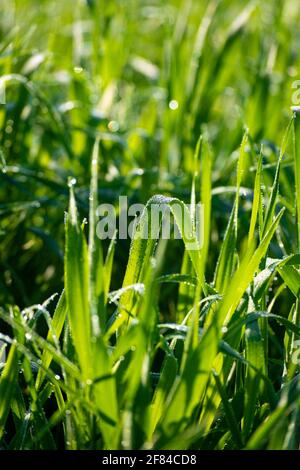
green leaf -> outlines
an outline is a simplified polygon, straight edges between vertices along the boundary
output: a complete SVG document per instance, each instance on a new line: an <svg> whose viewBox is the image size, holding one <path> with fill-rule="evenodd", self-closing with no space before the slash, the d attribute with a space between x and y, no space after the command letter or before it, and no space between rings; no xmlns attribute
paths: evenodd
<svg viewBox="0 0 300 470"><path fill-rule="evenodd" d="M2 439L5 431L5 425L7 420L15 390L15 384L17 380L19 371L18 358L18 354L17 349L15 344L12 344L10 348L8 356L6 361L5 366L1 374L0 381L0 440Z"/></svg>
<svg viewBox="0 0 300 470"><path fill-rule="evenodd" d="M97 237L96 228L97 219L96 214L98 203L98 177L99 143L99 139L96 139L93 150L91 162L91 176L90 195L89 199L90 203L89 210L89 243L88 248L89 270L89 302L93 336L98 338L101 330L104 330L106 323L105 297L103 256L101 240Z"/></svg>
<svg viewBox="0 0 300 470"><path fill-rule="evenodd" d="M91 327L89 307L89 291L88 287L89 283L88 256L87 245L82 229L79 224L73 188L71 186L70 191L70 197L69 210L66 221L66 241L65 264L65 288L71 333L78 358L83 378L86 380L91 378Z"/></svg>
<svg viewBox="0 0 300 470"><path fill-rule="evenodd" d="M258 319L250 319L247 315L246 320L245 342L246 342L246 360L253 365L256 369L264 374L266 373L266 367L265 363L263 339L259 325ZM256 371L248 366L247 368L245 380L245 397L243 423L243 433L246 440L251 432L253 427L257 402L257 398L259 393L259 386L260 378Z"/></svg>
<svg viewBox="0 0 300 470"><path fill-rule="evenodd" d="M164 210L169 207L181 233L186 250L189 255L199 279L201 275L200 243L197 237L191 215L187 207L183 202L176 198L171 198L158 195L152 197L148 202L136 227L130 250L128 262L123 283L123 287L142 283L157 241L159 234L160 224L155 225L155 222L151 227L151 206L155 205L157 209ZM124 322L129 320L129 314L134 316L133 305L133 293L131 290L125 292L120 301L120 312L116 320L110 329L109 334L111 334L119 328Z"/></svg>

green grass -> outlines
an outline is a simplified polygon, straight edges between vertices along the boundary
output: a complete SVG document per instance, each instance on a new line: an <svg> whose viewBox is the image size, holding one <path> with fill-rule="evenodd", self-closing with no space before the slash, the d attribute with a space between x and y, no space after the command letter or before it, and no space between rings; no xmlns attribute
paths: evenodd
<svg viewBox="0 0 300 470"><path fill-rule="evenodd" d="M5 86L6 104L0 104L0 384L0 449L299 449L300 254L300 114L291 112L294 81L299 78L299 11L297 1L180 0L94 0L73 2L18 0L0 3L0 74ZM100 241L96 234L98 202L117 204L119 195L127 195L130 203L148 204L138 224L142 227L151 204L167 204L181 229L179 209L184 211L191 228L197 201L202 203L203 244L193 251L187 240L141 240L136 233L132 241L118 239ZM198 242L193 227L191 239Z"/></svg>

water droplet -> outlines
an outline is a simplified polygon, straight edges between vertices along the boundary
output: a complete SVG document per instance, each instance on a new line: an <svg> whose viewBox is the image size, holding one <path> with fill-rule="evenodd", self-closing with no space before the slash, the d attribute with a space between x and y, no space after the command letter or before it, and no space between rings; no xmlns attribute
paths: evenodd
<svg viewBox="0 0 300 470"><path fill-rule="evenodd" d="M179 104L177 100L171 100L169 103L169 108L172 110L177 110L179 106Z"/></svg>
<svg viewBox="0 0 300 470"><path fill-rule="evenodd" d="M30 333L26 333L25 336L25 337L29 342L32 338L32 334Z"/></svg>
<svg viewBox="0 0 300 470"><path fill-rule="evenodd" d="M107 128L108 126L108 129L112 132L116 132L118 131L120 127L118 122L114 120L113 120L109 122Z"/></svg>
<svg viewBox="0 0 300 470"><path fill-rule="evenodd" d="M73 69L76 74L79 74L83 72L83 68L79 66L75 66L74 69Z"/></svg>
<svg viewBox="0 0 300 470"><path fill-rule="evenodd" d="M77 181L76 178L70 177L68 181L68 185L70 188L74 186L75 185Z"/></svg>
<svg viewBox="0 0 300 470"><path fill-rule="evenodd" d="M55 378L58 382L61 378L57 373L55 376Z"/></svg>
<svg viewBox="0 0 300 470"><path fill-rule="evenodd" d="M300 106L291 106L291 110L297 114L300 113Z"/></svg>

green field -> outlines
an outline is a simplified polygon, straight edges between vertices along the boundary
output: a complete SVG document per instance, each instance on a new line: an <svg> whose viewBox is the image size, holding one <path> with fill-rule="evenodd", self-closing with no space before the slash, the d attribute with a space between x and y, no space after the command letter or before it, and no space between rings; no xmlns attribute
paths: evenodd
<svg viewBox="0 0 300 470"><path fill-rule="evenodd" d="M300 9L298 0L0 0L0 449L91 449L95 450L172 449L185 450L300 449L300 107ZM168 209L181 237L143 237L139 236L154 205ZM135 222L132 240L121 235L119 197L128 197L128 204L148 204ZM118 230L101 240L100 204L115 206ZM200 213L200 235L195 221ZM165 216L160 218L162 236Z"/></svg>

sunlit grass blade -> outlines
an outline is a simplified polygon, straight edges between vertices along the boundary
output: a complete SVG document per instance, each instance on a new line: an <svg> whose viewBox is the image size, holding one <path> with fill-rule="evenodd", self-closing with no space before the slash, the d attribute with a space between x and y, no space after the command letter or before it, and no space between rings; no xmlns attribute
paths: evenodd
<svg viewBox="0 0 300 470"><path fill-rule="evenodd" d="M246 163L246 146L248 138L245 133L241 144L237 168L236 196L233 208L229 219L217 264L214 282L217 291L221 293L225 291L228 285L234 266L234 257L236 246L238 226L238 212L239 206L240 188L244 175Z"/></svg>
<svg viewBox="0 0 300 470"><path fill-rule="evenodd" d="M8 356L5 365L4 369L2 371L0 378L0 439L1 440L5 431L5 424L10 410L11 402L15 392L15 385L18 375L18 352L16 346L12 345L10 348Z"/></svg>
<svg viewBox="0 0 300 470"><path fill-rule="evenodd" d="M256 371L249 367L247 367L245 382L245 400L244 405L243 428L243 433L246 441L252 430L256 410L257 400L259 393L260 378ZM245 336L246 348L246 360L258 370L265 374L266 370L264 351L263 340L260 329L258 320L247 321L246 326Z"/></svg>
<svg viewBox="0 0 300 470"><path fill-rule="evenodd" d="M193 220L188 208L183 202L176 198L170 198L158 195L151 198L147 204L136 227L134 236L131 245L127 267L123 283L123 287L136 284L142 282L144 274L147 270L149 261L160 233L160 224L158 220L151 222L151 206L154 205L156 209L164 211L169 208L173 215L182 237L187 252L190 258L198 278L201 280L202 276L200 270L201 265L200 256L200 242L195 231ZM133 293L129 291L122 296L120 304L121 306L121 311L110 332L111 333L121 326L128 318L128 312L132 313L132 307Z"/></svg>
<svg viewBox="0 0 300 470"><path fill-rule="evenodd" d="M49 330L46 341L54 345L53 336L54 335L56 341L59 340L65 321L67 314L67 309L65 291L63 291L60 297L55 310L51 324L52 328ZM43 352L41 368L39 369L36 381L36 388L39 389L43 381L45 374L44 369L46 369L50 366L53 356L47 351Z"/></svg>
<svg viewBox="0 0 300 470"><path fill-rule="evenodd" d="M293 123L293 119L291 119L288 125L283 138L277 163L276 171L269 201L266 211L265 216L264 222L262 230L262 237L264 237L272 222L274 216L279 188L280 167L288 142L292 125Z"/></svg>
<svg viewBox="0 0 300 470"><path fill-rule="evenodd" d="M261 189L262 167L262 148L259 156L257 168L253 193L253 198L251 215L249 231L248 240L248 246L254 243L255 229L258 217L261 198Z"/></svg>
<svg viewBox="0 0 300 470"><path fill-rule="evenodd" d="M97 222L98 190L98 176L99 154L99 139L96 139L93 150L91 161L91 181L89 202L89 241L88 248L89 270L89 302L93 336L97 337L105 327L106 321L105 304L104 281L104 273L102 247L101 241L97 236L96 226Z"/></svg>
<svg viewBox="0 0 300 470"><path fill-rule="evenodd" d="M79 223L73 187L70 187L70 199L69 210L66 221L65 287L67 303L71 332L77 354L83 377L86 379L90 378L91 368L91 325L88 298L89 293L88 284L89 280L88 267L88 253L86 241L81 227Z"/></svg>

